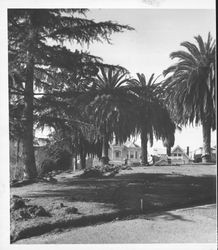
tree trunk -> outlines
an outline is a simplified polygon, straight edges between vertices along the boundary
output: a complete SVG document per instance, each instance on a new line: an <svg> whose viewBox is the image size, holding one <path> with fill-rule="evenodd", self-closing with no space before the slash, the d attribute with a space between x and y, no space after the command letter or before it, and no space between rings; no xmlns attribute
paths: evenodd
<svg viewBox="0 0 218 250"><path fill-rule="evenodd" d="M167 152L168 160L168 164L171 165L171 159L168 157L171 157L171 147L169 146L167 146Z"/></svg>
<svg viewBox="0 0 218 250"><path fill-rule="evenodd" d="M75 153L74 162L74 167L76 171L78 168L77 155L77 153Z"/></svg>
<svg viewBox="0 0 218 250"><path fill-rule="evenodd" d="M102 157L108 157L108 143L107 136L105 136L103 137L102 152Z"/></svg>
<svg viewBox="0 0 218 250"><path fill-rule="evenodd" d="M101 159L102 165L108 164L109 162L108 152L109 148L108 146L109 140L107 130L107 125L105 121L104 126L104 132L102 140L102 155Z"/></svg>
<svg viewBox="0 0 218 250"><path fill-rule="evenodd" d="M80 163L81 169L85 169L86 167L86 155L83 149L82 151L81 149L80 154Z"/></svg>
<svg viewBox="0 0 218 250"><path fill-rule="evenodd" d="M102 154L101 161L103 165L108 164L109 162L108 149L109 151L108 143L108 139L107 135L104 135L103 137L102 150Z"/></svg>
<svg viewBox="0 0 218 250"><path fill-rule="evenodd" d="M33 56L29 55L29 60L27 64L26 73L25 93L24 98L25 105L24 109L23 118L24 133L23 140L23 150L25 178L28 179L32 179L36 177L37 176L37 172L36 168L34 151L33 140L33 81L34 67L34 63Z"/></svg>
<svg viewBox="0 0 218 250"><path fill-rule="evenodd" d="M203 121L202 123L203 139L203 147L202 162L204 163L211 162L211 127L209 122L207 121Z"/></svg>
<svg viewBox="0 0 218 250"><path fill-rule="evenodd" d="M70 134L69 136L69 150L71 154L71 160L70 169L73 169L74 166L72 165L74 165L73 160L74 160L73 153L74 153L73 150L72 138Z"/></svg>
<svg viewBox="0 0 218 250"><path fill-rule="evenodd" d="M19 158L20 150L20 138L18 138L17 141L17 146L16 159L16 163L18 167Z"/></svg>
<svg viewBox="0 0 218 250"><path fill-rule="evenodd" d="M147 136L147 134L145 130L141 130L141 145L142 155L141 153L142 159L142 165L148 165L148 160L147 145L148 141Z"/></svg>
<svg viewBox="0 0 218 250"><path fill-rule="evenodd" d="M83 138L80 136L80 147L79 151L80 159L80 165L81 169L85 169L86 167L86 152Z"/></svg>

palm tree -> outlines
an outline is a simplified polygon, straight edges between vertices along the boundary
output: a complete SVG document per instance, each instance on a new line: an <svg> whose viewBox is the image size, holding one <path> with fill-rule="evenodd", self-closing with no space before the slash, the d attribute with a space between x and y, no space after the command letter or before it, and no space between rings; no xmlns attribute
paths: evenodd
<svg viewBox="0 0 218 250"><path fill-rule="evenodd" d="M132 79L129 84L129 88L132 93L136 96L136 101L135 106L137 114L137 117L135 121L136 125L136 129L141 136L142 160L142 165L148 165L147 152L147 144L149 140L152 147L153 144L153 137L155 136L156 139L163 139L168 138L174 136L175 128L175 124L171 119L167 109L161 97L162 88L160 84L155 83L158 78L154 79L154 75L153 73L147 82L144 74L138 74L137 75L138 79Z"/></svg>
<svg viewBox="0 0 218 250"><path fill-rule="evenodd" d="M166 88L166 97L173 116L179 125L195 124L197 125L202 124L203 136L203 145L204 151L202 161L208 163L211 159L210 145L211 143L211 129L215 131L215 114L216 110L215 83L215 42L209 32L207 40L205 43L200 35L195 37L197 44L186 42L181 43L181 46L185 47L187 51L181 50L170 54L171 59L178 59L178 62L164 71L165 75L169 75L165 82Z"/></svg>
<svg viewBox="0 0 218 250"><path fill-rule="evenodd" d="M92 80L92 85L88 94L88 98L89 100L87 109L89 113L93 118L95 126L97 127L100 132L102 141L102 157L103 163L107 163L109 160L108 156L109 142L113 140L115 134L115 136L117 141L122 143L128 139L134 129L133 125L133 116L134 110L131 101L130 95L127 90L127 82L128 78L127 71L120 67L116 68L112 67L100 67L98 75Z"/></svg>

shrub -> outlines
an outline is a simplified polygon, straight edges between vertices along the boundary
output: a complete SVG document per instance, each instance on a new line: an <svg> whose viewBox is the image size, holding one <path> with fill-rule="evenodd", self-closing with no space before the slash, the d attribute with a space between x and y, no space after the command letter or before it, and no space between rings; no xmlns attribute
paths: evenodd
<svg viewBox="0 0 218 250"><path fill-rule="evenodd" d="M52 159L46 159L42 162L40 170L40 176L41 176L57 169L57 167L56 162Z"/></svg>
<svg viewBox="0 0 218 250"><path fill-rule="evenodd" d="M96 178L101 177L103 176L103 172L99 169L93 168L88 168L90 169L85 169L83 173L82 175L81 173L81 177L88 178L93 178L91 177Z"/></svg>
<svg viewBox="0 0 218 250"><path fill-rule="evenodd" d="M56 148L48 148L47 151L48 158L42 161L40 169L40 175L43 175L48 173L52 171L59 170L66 170L70 168L71 167L72 157L71 153L69 151L55 147Z"/></svg>
<svg viewBox="0 0 218 250"><path fill-rule="evenodd" d="M69 151L65 150L60 150L56 153L55 157L56 159L56 165L58 170L66 170L70 168L71 167L72 157L72 156Z"/></svg>

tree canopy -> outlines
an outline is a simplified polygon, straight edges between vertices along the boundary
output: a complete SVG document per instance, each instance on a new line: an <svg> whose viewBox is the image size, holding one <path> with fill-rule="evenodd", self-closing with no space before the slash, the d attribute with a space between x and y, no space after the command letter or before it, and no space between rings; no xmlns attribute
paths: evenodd
<svg viewBox="0 0 218 250"><path fill-rule="evenodd" d="M187 41L180 44L187 50L182 50L170 53L170 57L173 59L178 59L176 63L164 71L164 74L168 76L165 81L166 90L165 90L167 102L173 116L177 123L182 125L193 124L197 125L202 124L203 132L203 136L204 152L203 157L206 161L210 161L210 151L211 129L215 131L216 125L216 103L215 70L215 41L209 32L206 42L200 35L195 37L196 44Z"/></svg>
<svg viewBox="0 0 218 250"><path fill-rule="evenodd" d="M45 95L51 95L55 92L63 93L68 92L71 86L75 84L74 80L76 76L85 78L96 75L98 71L98 66L102 64L101 58L91 55L85 51L73 49L68 49L65 45L67 41L73 43L82 45L91 43L95 41L101 42L105 41L110 42L111 33L134 29L127 25L122 25L110 21L102 22L97 22L87 19L85 14L89 10L83 9L8 9L8 42L9 64L9 78L10 100L12 103L14 96L22 96L23 110L20 120L24 131L23 136L24 156L24 162L27 178L33 178L37 175L35 164L33 144L33 124L39 117L35 107L41 102L40 98L35 98L39 93ZM44 119L49 117L43 113Z"/></svg>

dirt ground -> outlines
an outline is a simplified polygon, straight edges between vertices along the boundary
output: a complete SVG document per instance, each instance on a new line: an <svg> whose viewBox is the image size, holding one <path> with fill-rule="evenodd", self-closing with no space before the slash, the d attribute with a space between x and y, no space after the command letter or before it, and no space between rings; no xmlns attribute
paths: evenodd
<svg viewBox="0 0 218 250"><path fill-rule="evenodd" d="M94 178L84 179L79 177L80 172L74 173L72 172L62 173L54 177L59 181L56 183L36 183L21 187L11 188L11 195L17 195L27 199L27 204L35 204L43 207L50 212L51 217L39 217L26 220L15 221L11 220L11 230L13 231L39 224L46 223L51 223L64 219L66 220L74 218L78 218L85 215L95 215L103 213L109 213L129 208L137 211L146 213L157 209L186 207L192 205L215 203L216 199L216 165L185 165L183 166L168 166L136 167L131 170L122 170L119 174L112 178ZM76 207L79 213L71 213L67 212L69 207Z"/></svg>

